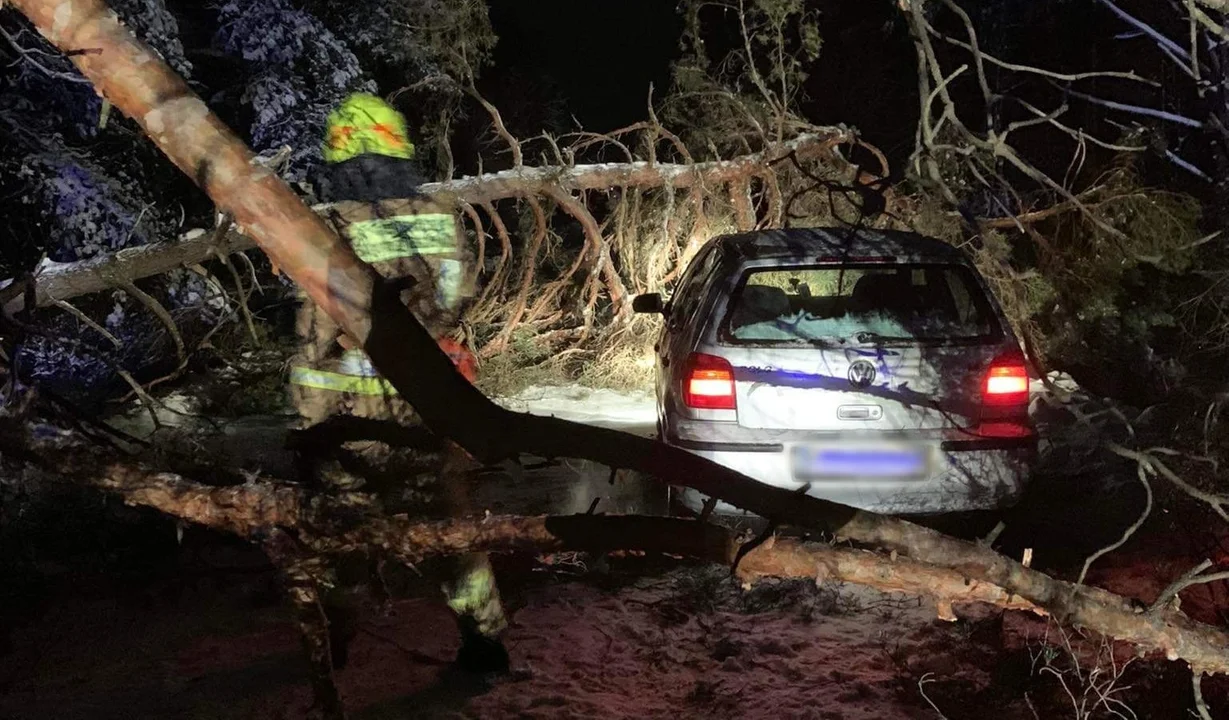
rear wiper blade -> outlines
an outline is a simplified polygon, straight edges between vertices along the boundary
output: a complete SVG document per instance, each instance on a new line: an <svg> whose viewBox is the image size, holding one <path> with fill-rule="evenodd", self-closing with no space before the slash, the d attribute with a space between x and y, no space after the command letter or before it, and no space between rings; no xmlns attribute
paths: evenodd
<svg viewBox="0 0 1229 720"><path fill-rule="evenodd" d="M857 342L863 344L876 341L893 341L910 340L906 337L892 336L884 335L870 331L861 331L854 334L853 339Z"/></svg>

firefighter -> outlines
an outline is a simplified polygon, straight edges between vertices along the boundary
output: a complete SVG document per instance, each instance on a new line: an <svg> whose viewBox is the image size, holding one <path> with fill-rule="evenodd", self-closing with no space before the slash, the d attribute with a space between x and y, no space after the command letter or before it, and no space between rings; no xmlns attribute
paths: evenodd
<svg viewBox="0 0 1229 720"><path fill-rule="evenodd" d="M400 296L472 383L475 378L474 357L447 335L459 325L461 304L469 295L462 233L450 209L421 194L404 117L384 100L364 92L351 95L329 115L323 153L325 163L311 181L320 200L332 204L327 214L344 240L383 277L403 288ZM291 393L305 429L344 416L395 422L404 427L421 423L412 409L374 369L365 354L326 314L305 298L295 325L302 344L291 366ZM406 451L375 441L348 442L338 449L337 457L350 459L350 465L317 456L306 463L310 481L322 484L344 502L376 494L388 510L424 515L458 515L468 511L462 474L473 462L461 448L445 440L438 452ZM508 658L499 636L507 625L488 556L471 554L452 560L442 590L461 630L462 644L457 663L468 670L483 671L506 669ZM436 471L416 484L407 470L425 459ZM334 661L345 663L344 646L352 632L335 631ZM331 613L343 626L354 612L340 599ZM373 483L371 477L391 478L391 488Z"/></svg>

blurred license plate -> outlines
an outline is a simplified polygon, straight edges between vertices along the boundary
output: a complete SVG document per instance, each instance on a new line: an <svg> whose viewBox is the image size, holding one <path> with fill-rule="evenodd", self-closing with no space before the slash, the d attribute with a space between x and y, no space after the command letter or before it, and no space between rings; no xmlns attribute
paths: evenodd
<svg viewBox="0 0 1229 720"><path fill-rule="evenodd" d="M795 446L792 450L792 460L795 477L800 479L881 478L915 478L927 476L930 472L930 452L928 446L906 445L884 445L866 446L833 444L828 446Z"/></svg>

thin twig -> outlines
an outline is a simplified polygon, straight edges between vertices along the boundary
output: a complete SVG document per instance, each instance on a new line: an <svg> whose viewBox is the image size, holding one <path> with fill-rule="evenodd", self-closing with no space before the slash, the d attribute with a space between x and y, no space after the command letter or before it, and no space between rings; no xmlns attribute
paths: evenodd
<svg viewBox="0 0 1229 720"><path fill-rule="evenodd" d="M1040 121L1046 122L1080 142L1090 142L1106 149L1121 152L1139 152L1146 151L1149 147L1142 145L1123 145L1102 140L1079 129L1073 128L1056 120L1059 112L1046 114L1042 110L1019 98L1011 98L1018 104L1037 116ZM1065 112L1068 107L1064 104L1060 109Z"/></svg>
<svg viewBox="0 0 1229 720"><path fill-rule="evenodd" d="M1165 157L1173 164L1178 167L1206 182L1214 182L1213 178L1193 164L1179 156L1171 150L1167 149L1164 152Z"/></svg>
<svg viewBox="0 0 1229 720"><path fill-rule="evenodd" d="M251 286L254 291L264 295L264 289L259 280L255 265L245 252L240 251L233 254L243 261L250 277L251 281Z"/></svg>
<svg viewBox="0 0 1229 720"><path fill-rule="evenodd" d="M128 371L117 365L113 369L129 386L134 394L139 398L143 406L150 416L154 430L160 429L162 425L157 413L157 407L159 404L135 379Z"/></svg>
<svg viewBox="0 0 1229 720"><path fill-rule="evenodd" d="M1147 474L1149 467L1141 463L1137 465L1138 478L1144 487L1146 495L1146 501L1144 509L1134 523L1129 526L1118 541L1097 551L1087 558L1076 582L1077 586L1083 584L1090 567L1097 559L1123 546L1132 536L1147 520L1151 512L1153 501L1153 492Z"/></svg>
<svg viewBox="0 0 1229 720"><path fill-rule="evenodd" d="M1201 685L1203 673L1196 670L1192 670L1192 687L1194 703L1196 712L1202 720L1213 720L1208 707L1202 693Z"/></svg>
<svg viewBox="0 0 1229 720"><path fill-rule="evenodd" d="M498 109L491 103L478 91L471 74L468 74L466 92L481 105L488 114L494 124L496 131L508 146L512 156L514 167L522 167L523 161L521 143L507 128Z"/></svg>
<svg viewBox="0 0 1229 720"><path fill-rule="evenodd" d="M1097 0L1125 22L1152 38L1160 48L1169 57L1182 69L1189 73L1188 63L1193 61L1185 49L1146 23L1131 15L1109 0Z"/></svg>
<svg viewBox="0 0 1229 720"><path fill-rule="evenodd" d="M1133 114L1157 118L1178 124L1199 129L1206 129L1206 123L1179 114L1147 107L1104 99L1068 88L1064 91L1070 95L1101 106Z"/></svg>
<svg viewBox="0 0 1229 720"><path fill-rule="evenodd" d="M123 347L122 342L104 327L96 322L83 312L66 301L58 300L53 302L59 308L68 312L100 334L114 345L118 349Z"/></svg>
<svg viewBox="0 0 1229 720"><path fill-rule="evenodd" d="M259 347L261 343L248 303L252 290L244 287L241 276L227 255L219 255L220 259L229 272L236 287L238 294L237 303L249 334L254 344Z"/></svg>
<svg viewBox="0 0 1229 720"><path fill-rule="evenodd" d="M1150 608L1151 613L1163 607L1187 588L1197 585L1220 581L1229 580L1229 571L1214 573L1206 575L1199 574L1214 564L1209 560L1205 560L1166 588Z"/></svg>
<svg viewBox="0 0 1229 720"><path fill-rule="evenodd" d="M927 695L924 688L927 683L935 681L928 679L935 673L927 672L918 680L918 686L919 692L924 700L931 706L941 720L947 720L945 715Z"/></svg>
<svg viewBox="0 0 1229 720"><path fill-rule="evenodd" d="M91 81L83 76L52 70L48 68L32 58L33 51L22 47L13 36L0 27L0 34L26 62L48 77L77 84L92 85Z"/></svg>
<svg viewBox="0 0 1229 720"><path fill-rule="evenodd" d="M1148 464L1168 480L1192 497L1205 503L1229 523L1229 497L1206 492L1195 487L1183 480L1160 460L1151 454L1162 449L1154 448L1145 453L1131 450L1111 442L1107 447L1110 451L1123 457L1142 463Z"/></svg>
<svg viewBox="0 0 1229 720"><path fill-rule="evenodd" d="M188 359L185 343L174 320L164 306L156 299L136 286L132 281L124 279L117 284L128 293L135 297L156 315L171 336L174 344L178 361L181 366L187 365Z"/></svg>
<svg viewBox="0 0 1229 720"><path fill-rule="evenodd" d="M1089 79L1114 78L1123 79L1159 88L1160 83L1138 75L1131 71L1098 71L1068 74L1052 71L1034 66L1022 65L1007 62L980 50L979 55L988 63L1007 70L1038 75L1059 81L1072 82ZM938 32L934 27L927 23L926 28L933 35L943 41L972 52L974 48L969 44Z"/></svg>

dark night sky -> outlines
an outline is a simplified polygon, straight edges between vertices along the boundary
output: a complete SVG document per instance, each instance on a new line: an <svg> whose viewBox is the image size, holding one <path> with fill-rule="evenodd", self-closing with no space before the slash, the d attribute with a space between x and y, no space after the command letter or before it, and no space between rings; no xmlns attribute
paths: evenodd
<svg viewBox="0 0 1229 720"><path fill-rule="evenodd" d="M502 110L520 100L532 106L552 97L558 98L568 129L574 129L573 117L589 131L607 131L645 119L648 87L652 82L660 99L669 89L671 63L678 57L682 23L675 3L668 0L533 0L489 0L490 13L498 42L493 66L483 72L486 91ZM885 0L813 0L808 6L820 10L821 56L811 68L802 110L807 119L818 124L844 123L859 129L864 138L887 154L895 171L900 172L913 147L918 108L914 47L895 3ZM1157 66L1150 45L1113 39L1114 18L1091 4L1049 4L1003 1L1004 13L984 40L995 40L1009 59L1063 70L1124 69L1134 66L1145 73L1168 80L1166 65ZM1043 129L1018 133L1018 146L1048 171L1063 173L1073 151L1066 140ZM1041 106L1055 107L1061 99L1048 87L1023 88L1017 84L1012 89ZM1097 125L1102 112L1077 103L1066 117L1075 124ZM964 106L980 113L971 76L965 88L960 80L951 87L956 94L969 93ZM1123 88L1112 81L1081 86L1115 98ZM530 108L524 119L530 134L542 129ZM1127 5L1142 12L1150 4L1144 0L1125 0ZM526 79L543 86L535 90L522 90ZM1154 105L1158 97L1125 97ZM967 57L950 56L947 63L967 62ZM1114 128L1097 127L1112 137Z"/></svg>
<svg viewBox="0 0 1229 720"><path fill-rule="evenodd" d="M484 85L495 89L503 78L528 76L547 81L563 98L568 112L588 130L607 131L645 119L648 87L652 82L658 100L669 90L671 63L678 57L682 23L675 3L663 0L535 0L529 13L523 0L490 0L491 20L499 39L493 66L484 72ZM917 104L912 44L893 4L884 0L825 0L821 5L820 28L824 43L820 61L811 68L812 76L806 89L811 98L802 108L809 119L818 123L846 123L861 129L865 137L896 159L911 152Z"/></svg>
<svg viewBox="0 0 1229 720"><path fill-rule="evenodd" d="M649 83L664 93L669 83L670 64L677 55L682 24L672 1L655 0L532 0L530 13L524 0L493 0L489 3L492 22L499 39L493 68L486 79L494 82L502 70L549 78L566 99L568 111L590 131L606 131L644 119Z"/></svg>

